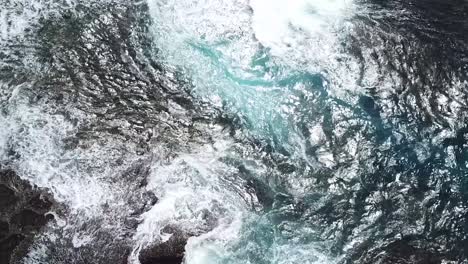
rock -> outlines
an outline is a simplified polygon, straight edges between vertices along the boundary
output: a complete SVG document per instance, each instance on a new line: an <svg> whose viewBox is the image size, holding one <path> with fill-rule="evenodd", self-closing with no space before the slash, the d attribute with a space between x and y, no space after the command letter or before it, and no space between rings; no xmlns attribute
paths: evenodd
<svg viewBox="0 0 468 264"><path fill-rule="evenodd" d="M13 252L18 245L19 247L19 245L25 237L23 235L17 234L13 234L6 239L1 241L0 244L0 263L10 263L10 258L13 253Z"/></svg>
<svg viewBox="0 0 468 264"><path fill-rule="evenodd" d="M47 198L40 194L38 194L34 196L29 200L29 205L35 208L42 210L48 210L53 205L52 202L47 199Z"/></svg>
<svg viewBox="0 0 468 264"><path fill-rule="evenodd" d="M19 199L15 196L15 192L13 190L2 184L0 184L0 210L3 210L14 205L17 201Z"/></svg>
<svg viewBox="0 0 468 264"><path fill-rule="evenodd" d="M9 169L3 169L0 164L0 263L15 263L20 262L21 258L27 253L27 250L34 237L40 230L51 219L45 214L52 209L54 205L50 196L44 191L32 186L26 181L22 180L15 172Z"/></svg>
<svg viewBox="0 0 468 264"><path fill-rule="evenodd" d="M166 226L162 231L166 233L172 234L168 241L161 243L152 245L144 249L140 252L139 259L142 264L181 264L184 258L185 246L188 239L191 235L186 233L182 231L176 227L170 226Z"/></svg>
<svg viewBox="0 0 468 264"><path fill-rule="evenodd" d="M0 240L4 239L9 233L9 223L4 221L0 221Z"/></svg>
<svg viewBox="0 0 468 264"><path fill-rule="evenodd" d="M36 227L38 228L46 224L47 220L45 214L36 213L35 211L29 209L25 209L16 214L12 217L11 222L16 224L16 225L24 228L25 227Z"/></svg>

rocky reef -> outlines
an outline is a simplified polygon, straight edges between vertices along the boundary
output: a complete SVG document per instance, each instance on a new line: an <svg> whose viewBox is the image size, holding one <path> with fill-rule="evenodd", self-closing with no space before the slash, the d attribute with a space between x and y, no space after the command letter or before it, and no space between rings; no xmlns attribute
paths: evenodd
<svg viewBox="0 0 468 264"><path fill-rule="evenodd" d="M175 227L168 226L163 229L163 232L167 233L172 234L170 238L166 241L162 243L158 243L147 247L143 249L140 253L139 257L139 261L143 264L153 264L157 263L162 264L178 264L182 263L184 255L184 248L188 238L189 238L190 234L185 233L179 229Z"/></svg>
<svg viewBox="0 0 468 264"><path fill-rule="evenodd" d="M30 185L27 181L21 180L17 174L12 170L0 167L0 263L17 263L27 253L28 247L31 243L34 237L48 222L54 218L53 215L48 213L55 206L52 197L46 192Z"/></svg>

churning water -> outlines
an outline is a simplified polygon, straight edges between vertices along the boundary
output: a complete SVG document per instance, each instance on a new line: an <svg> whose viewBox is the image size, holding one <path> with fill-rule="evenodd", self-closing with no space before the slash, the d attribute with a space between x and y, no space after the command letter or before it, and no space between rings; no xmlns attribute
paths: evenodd
<svg viewBox="0 0 468 264"><path fill-rule="evenodd" d="M408 263L468 263L468 38L468 5L467 1L275 0L210 0L84 1L0 0L0 165L15 170L20 177L49 192L55 200L54 219L44 226L29 244L25 256L12 255L12 263L168 263L174 248L183 247L185 264ZM150 262L141 257L149 248L169 244L168 256Z"/></svg>

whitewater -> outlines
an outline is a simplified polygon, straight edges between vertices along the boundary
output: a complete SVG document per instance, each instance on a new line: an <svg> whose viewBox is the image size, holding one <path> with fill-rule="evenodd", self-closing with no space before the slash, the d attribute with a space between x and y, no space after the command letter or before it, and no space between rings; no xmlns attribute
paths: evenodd
<svg viewBox="0 0 468 264"><path fill-rule="evenodd" d="M349 85L333 87L342 94L355 90L353 71L329 63L339 57L347 56L340 51L338 41L347 30L352 30L346 19L352 17L354 7L350 1L253 1L157 1L149 3L150 12L155 20L153 31L165 63L180 68L189 75L196 95L240 116L247 135L258 139L279 138L281 145L299 159L304 159L316 169L321 166L331 166L333 157L324 149L317 162L311 161L303 154L306 138L296 132L297 128L294 119L294 105L300 105L295 89L307 94L311 82L322 82L321 78L332 80L335 76L321 76L328 69L333 69L332 74L338 74L336 68L342 69L340 82L348 82ZM200 237L189 239L186 249L185 263L335 263L336 259L327 255L322 241L307 241L307 237L315 234L312 226L299 227L295 222L274 223L270 218L277 212L251 212L243 205L229 209L224 217L231 218L232 223L218 227ZM286 179L288 192L296 195L291 199L301 199L311 186L305 180L293 177ZM235 198L227 199L224 193L222 199L215 199L225 206L235 202ZM311 138L318 140L322 136L319 128ZM200 190L194 188L193 194L200 198ZM270 172L262 180L269 182ZM176 188L174 194L184 192ZM151 227L142 232L150 233ZM262 177L262 173L257 173L256 177ZM272 184L271 189L279 188ZM207 200L214 198L208 195Z"/></svg>
<svg viewBox="0 0 468 264"><path fill-rule="evenodd" d="M51 1L31 0L22 2L0 1L0 188L17 195L25 201L0 206L0 263L141 263L222 264L467 263L468 205L467 165L468 53L466 14L468 6L432 1L417 3L352 0L242 0ZM36 191L47 206L34 204L27 199ZM20 180L30 184L31 191L21 193ZM25 220L37 215L47 216L47 220Z"/></svg>

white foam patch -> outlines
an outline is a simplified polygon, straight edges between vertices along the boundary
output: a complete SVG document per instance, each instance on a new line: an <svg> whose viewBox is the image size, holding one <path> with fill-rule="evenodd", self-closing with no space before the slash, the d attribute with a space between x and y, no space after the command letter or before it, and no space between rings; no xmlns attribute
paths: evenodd
<svg viewBox="0 0 468 264"><path fill-rule="evenodd" d="M352 0L297 0L293 1L281 0L268 1L264 0L242 0L228 1L224 0L184 1L169 0L158 1L149 0L150 11L155 21L154 31L157 41L166 62L183 68L193 75L196 91L202 91L208 89L210 93L221 93L239 94L241 89L248 89L249 82L243 83L239 86L223 82L228 71L230 78L253 81L258 80L265 82L278 80L299 71L304 72L321 73L334 85L330 88L338 95L345 96L345 92L355 90L359 71L358 62L342 50L341 43L344 36L352 31L353 27L349 20L354 15L356 8ZM264 72L257 66L252 66L256 61L263 60L268 57L267 67L280 67L278 72ZM194 43L205 47L205 54L201 54L200 49L194 49ZM260 56L264 46L270 50L266 56Z"/></svg>
<svg viewBox="0 0 468 264"><path fill-rule="evenodd" d="M160 243L168 240L172 234L164 233L163 228L167 226L175 226L182 231L189 234L202 234L213 229L226 229L219 226L229 226L240 219L248 210L249 203L246 199L253 199L242 193L243 180L237 174L237 169L224 164L219 160L228 155L232 142L223 140L219 140L212 145L207 145L194 149L192 153L181 154L173 160L167 163L158 162L153 166L150 180L147 188L158 195L159 201L152 209L141 216L143 222L138 227L137 232L134 237L136 245L131 258L135 264L140 249L152 243Z"/></svg>
<svg viewBox="0 0 468 264"><path fill-rule="evenodd" d="M303 67L307 67L313 71L320 71L325 68L326 70L328 64L333 64L336 57L345 55L340 52L340 37L346 33L347 27L353 26L345 20L353 15L353 6L351 0L298 0L294 1L276 0L272 1L262 0L251 0L250 3L253 9L252 27L256 37L263 45L269 48L274 55L283 59L289 65L299 64Z"/></svg>
<svg viewBox="0 0 468 264"><path fill-rule="evenodd" d="M219 97L225 109L238 115L254 136L276 137L283 143L288 141L295 113L290 106L301 104L299 93L306 93L314 89L311 79L324 77L323 87L330 96L349 101L362 91L358 83L360 76L360 65L357 59L343 50L341 43L354 28L349 21L356 8L351 0L316 1L311 0L291 1L240 0L230 1L223 0L185 1L168 0L160 1L148 0L151 14L154 20L153 31L159 52L158 57L164 65L170 65L183 69L185 75L190 77L194 94L219 105Z"/></svg>
<svg viewBox="0 0 468 264"><path fill-rule="evenodd" d="M197 237L190 238L186 245L185 262L188 264L212 264L219 263L224 257L229 256L229 244L239 239L242 226L245 215L243 216L236 217L234 221L219 226L212 231Z"/></svg>
<svg viewBox="0 0 468 264"><path fill-rule="evenodd" d="M24 38L27 29L37 24L39 18L46 18L52 15L58 14L57 10L71 7L76 4L69 0L58 2L43 0L23 0L20 4L14 1L3 1L0 11L0 41L16 38Z"/></svg>
<svg viewBox="0 0 468 264"><path fill-rule="evenodd" d="M229 70L238 75L247 73L250 68L250 61L257 50L256 43L252 41L252 35L250 31L250 8L247 0L233 0L229 1L223 0L189 0L185 1L169 0L155 1L149 0L150 12L155 21L153 31L156 36L157 45L162 51L160 55L164 56L165 62L175 66L182 67L189 72L193 71L193 77L205 78L209 76L210 82L222 81L223 70L218 67L199 68L203 65L209 66L214 62L205 55L201 55L199 50L195 49L193 45L208 45L210 50L219 55L219 63L226 66ZM208 87L203 88L201 80L195 89L202 91Z"/></svg>
<svg viewBox="0 0 468 264"><path fill-rule="evenodd" d="M173 234L164 232L164 227L174 226L186 233L195 235L188 240L185 249L185 264L250 263L257 263L249 257L253 254L257 254L268 263L277 264L291 264L302 262L314 264L325 263L336 263L336 259L329 257L326 247L322 248L320 244L309 240L308 236L317 235L308 226L299 226L286 222L279 225L285 230L280 232L278 226L252 209L252 204L258 203L257 198L245 191L246 181L239 176L238 168L227 165L223 160L239 154L233 153L233 142L220 137L214 143L195 148L189 153L181 153L174 159L166 162L159 160L153 165L150 179L147 188L157 194L160 199L151 210L141 215L142 222L138 227L134 237L135 245L128 262L137 264L140 250L153 243L162 243L170 239ZM260 243L261 238L252 239L258 235L252 233L262 234L262 229L266 227L277 231L265 233L265 241ZM271 247L262 247L271 240L275 241ZM159 149L154 149L154 153L160 153Z"/></svg>
<svg viewBox="0 0 468 264"><path fill-rule="evenodd" d="M65 205L74 217L78 214L85 219L102 216L104 205L114 208L123 208L126 195L126 191L118 177L137 159L133 144L126 142L125 144L109 137L105 140L90 140L85 147L68 146L67 139L77 139L77 133L82 122L90 122L89 117L75 109L60 109L69 112L72 121L59 114L55 114L54 106L41 104L31 105L28 98L28 92L17 88L7 99L9 104L4 108L5 113L0 114L0 162L10 164L20 177L39 187L44 188L51 192L56 201ZM107 216L110 220L120 214L117 210ZM65 221L71 220L79 222L78 219L68 219L66 215ZM120 165L116 166L116 160L121 160ZM117 226L121 223L113 223Z"/></svg>
<svg viewBox="0 0 468 264"><path fill-rule="evenodd" d="M7 142L8 144L8 139L10 135L10 133L9 129L6 128L7 122L6 123L6 118L1 115L0 116L0 123L2 127L0 127L0 162L2 162L6 160L7 159L6 156L8 149Z"/></svg>
<svg viewBox="0 0 468 264"><path fill-rule="evenodd" d="M113 232L116 237L121 237L123 232L128 228L124 221L134 205L128 203L129 193L129 183L124 181L122 176L125 171L141 157L136 156L135 146L130 142L122 142L106 136L106 141L91 139L85 147L70 147L66 145L67 138L76 138L79 125L82 120L78 121L78 125L53 112L48 105L39 105L33 106L22 100L16 100L8 106L8 115L0 115L0 154L1 162L5 161L13 167L20 177L39 187L44 188L51 193L55 201L66 207L65 215L55 216L55 221L50 223L45 235L61 232L64 240L68 235L73 246L77 248L94 243L100 237L95 228L96 223L100 224L99 228L104 232ZM36 259L46 260L52 256L43 253L36 243L26 263L37 263ZM8 156L10 150L14 150L15 158ZM76 110L73 114L79 115Z"/></svg>
<svg viewBox="0 0 468 264"><path fill-rule="evenodd" d="M292 230L286 231L291 233L288 237L284 237L285 230L280 232L270 221L264 222L266 218L251 214L237 221L232 222L228 225L222 226L206 234L196 237L190 238L186 246L185 264L215 264L219 263L232 264L242 263L251 264L261 263L282 264L308 263L311 264L330 264L337 263L338 258L328 256L325 247L321 247L320 243L308 242L308 236L314 235L312 231L308 228L303 226L294 226ZM249 233L254 233L250 235L245 235ZM261 227L265 225L268 227Z"/></svg>
<svg viewBox="0 0 468 264"><path fill-rule="evenodd" d="M65 151L63 140L74 133L74 126L68 122L60 115L50 115L43 112L39 107L27 106L19 104L8 117L2 117L3 128L2 132L4 154L7 147L6 143L10 144L18 154L20 158L17 162L18 171L21 176L37 186L49 189L57 201L65 203L75 209L91 207L102 204L113 197L104 183L99 181L94 175L86 175L85 168L80 168L87 160L87 155L79 150Z"/></svg>
<svg viewBox="0 0 468 264"><path fill-rule="evenodd" d="M14 12L14 17L12 12L3 6L0 10L0 40L4 40L22 35L27 27L29 26L32 18L38 15L34 12L30 9L24 8L26 9L20 10L23 12ZM36 8L41 3L36 2Z"/></svg>
<svg viewBox="0 0 468 264"><path fill-rule="evenodd" d="M254 14L253 19L253 28L256 38L264 45L272 48L276 54L281 56L288 52L302 52L292 50L298 48L303 49L304 42L309 38L314 42L322 38L326 40L331 38L335 34L336 27L340 27L346 17L352 14L352 9L351 0L298 0L294 1L276 0L251 0L250 4L253 9ZM331 46L336 43L328 43L324 48Z"/></svg>

